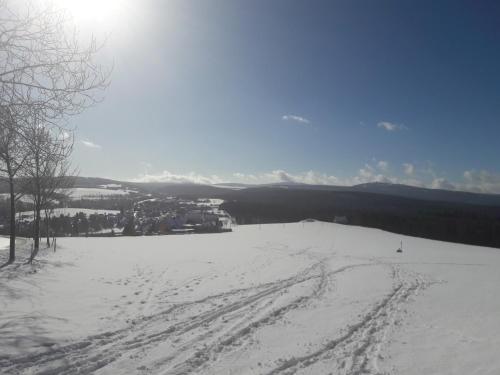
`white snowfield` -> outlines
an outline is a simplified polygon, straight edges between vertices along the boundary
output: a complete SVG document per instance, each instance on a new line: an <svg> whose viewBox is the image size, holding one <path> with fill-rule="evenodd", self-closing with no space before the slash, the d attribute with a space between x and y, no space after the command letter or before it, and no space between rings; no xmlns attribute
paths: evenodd
<svg viewBox="0 0 500 375"><path fill-rule="evenodd" d="M401 236L377 230L317 222L237 227L233 233L175 236L119 238L59 238L57 253L45 250L35 268L14 265L0 269L0 374L395 374L496 374L500 374L500 250L455 244ZM396 254L401 239L404 245L404 253Z"/></svg>
<svg viewBox="0 0 500 375"><path fill-rule="evenodd" d="M112 185L107 185L108 188L79 188L61 189L60 192L66 194L69 198L73 200L88 199L94 199L103 197L124 196L128 195L132 193L137 193L133 190L121 189L114 189ZM30 196L23 196L20 200L26 203L32 203L33 201ZM3 192L0 196L0 200L10 200L10 195Z"/></svg>
<svg viewBox="0 0 500 375"><path fill-rule="evenodd" d="M71 199L75 200L88 198L93 199L101 197L122 196L128 195L137 192L132 190L117 189L97 188L73 188L69 189L62 189L69 197Z"/></svg>
<svg viewBox="0 0 500 375"><path fill-rule="evenodd" d="M51 211L50 215L51 217L68 216L72 217L79 213L82 213L88 216L93 214L104 215L108 214L109 215L116 215L121 212L118 210L91 209L81 208L56 208ZM18 213L21 217L29 219L33 219L33 211L24 211ZM42 218L46 214L42 211Z"/></svg>

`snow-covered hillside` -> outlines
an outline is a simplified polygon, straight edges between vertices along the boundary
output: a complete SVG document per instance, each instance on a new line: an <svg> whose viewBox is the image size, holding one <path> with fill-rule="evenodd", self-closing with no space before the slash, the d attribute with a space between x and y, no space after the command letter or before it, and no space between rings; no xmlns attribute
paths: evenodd
<svg viewBox="0 0 500 375"><path fill-rule="evenodd" d="M189 374L472 374L499 374L500 313L500 250L453 244L401 236L377 230L317 222L236 227L233 233L177 236L118 238L77 238L59 239L57 253L45 252L33 268L15 265L0 269L0 372L8 374ZM401 239L404 245L403 254L395 253ZM20 245L29 248L29 241Z"/></svg>

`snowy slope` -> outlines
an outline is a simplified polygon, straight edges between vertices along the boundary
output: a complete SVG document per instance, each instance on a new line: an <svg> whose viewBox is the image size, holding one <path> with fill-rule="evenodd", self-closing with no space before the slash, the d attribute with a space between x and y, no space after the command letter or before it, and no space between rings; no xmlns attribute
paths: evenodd
<svg viewBox="0 0 500 375"><path fill-rule="evenodd" d="M57 253L46 251L34 268L10 266L0 270L0 372L8 374L58 373L137 374L409 374L500 374L500 364L496 351L500 345L500 300L497 296L500 285L500 250L453 244L401 236L377 230L316 222L281 225L239 226L233 233L198 235L125 238L77 238L59 239ZM405 250L402 255L395 252L402 238Z"/></svg>

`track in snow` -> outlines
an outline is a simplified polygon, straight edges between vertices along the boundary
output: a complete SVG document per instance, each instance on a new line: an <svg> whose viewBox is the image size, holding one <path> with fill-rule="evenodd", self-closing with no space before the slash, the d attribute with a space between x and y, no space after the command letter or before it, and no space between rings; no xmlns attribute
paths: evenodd
<svg viewBox="0 0 500 375"><path fill-rule="evenodd" d="M398 283L387 296L378 303L359 321L347 327L344 334L328 342L320 349L303 356L289 359L268 373L269 375L286 374L294 374L305 370L312 371L312 367L322 361L328 362L329 368L339 374L379 374L377 362L380 350L386 338L387 331L395 325L402 306L413 296L430 285L431 283L417 275L414 280L401 280L399 268L393 266L393 276Z"/></svg>
<svg viewBox="0 0 500 375"><path fill-rule="evenodd" d="M344 266L333 270L329 269L329 257L317 260L309 267L289 278L242 289L237 289L203 298L197 301L175 304L161 312L134 320L125 328L88 337L78 342L52 348L33 355L11 358L0 356L0 367L5 374L35 373L40 375L57 374L87 374L106 369L118 362L140 360L158 345L167 345L169 349L164 356L137 370L141 373L184 374L205 371L221 357L250 341L255 333L266 326L276 324L292 311L309 309L314 301L322 299L337 274L361 267L384 266L391 267L395 286L385 298L378 303L358 322L347 327L344 334L326 343L321 349L284 361L275 368L269 370L268 374L290 374L310 369L325 361L336 366L340 373L349 374L376 373L378 353L388 330L395 325L397 315L402 305L410 298L428 285L421 277L402 276L398 267L377 262L362 263Z"/></svg>

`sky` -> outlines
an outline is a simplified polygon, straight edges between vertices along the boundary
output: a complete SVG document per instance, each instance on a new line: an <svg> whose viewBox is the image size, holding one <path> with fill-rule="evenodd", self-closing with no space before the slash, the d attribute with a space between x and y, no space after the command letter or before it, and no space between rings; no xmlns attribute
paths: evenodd
<svg viewBox="0 0 500 375"><path fill-rule="evenodd" d="M248 183L297 182L317 184L349 185L374 181L400 183L429 187L500 193L500 1L379 1L213 0L209 1L111 0L105 9L102 1L67 0L82 31L105 37L106 41L99 59L114 66L111 81L102 102L69 121L78 130L74 158L82 176L98 176L122 180L212 183L235 182Z"/></svg>

